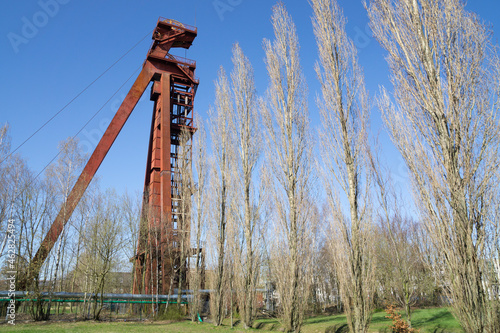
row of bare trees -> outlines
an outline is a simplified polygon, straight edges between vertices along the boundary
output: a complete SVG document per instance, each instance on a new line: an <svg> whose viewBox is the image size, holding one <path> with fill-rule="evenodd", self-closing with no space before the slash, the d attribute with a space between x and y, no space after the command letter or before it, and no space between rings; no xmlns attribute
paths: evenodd
<svg viewBox="0 0 500 333"><path fill-rule="evenodd" d="M386 51L394 90L392 95L383 88L376 101L388 132L407 164L420 224L416 224L401 208L403 204L375 148L370 143L369 120L372 107L365 87L362 68L358 64L356 48L345 32L345 18L335 0L312 0L314 32L317 40L319 59L316 70L322 88L317 108L321 117L319 173L326 193L326 217L330 222L323 240L331 257L332 270L352 332L367 332L376 295L389 294L404 308L411 326L411 305L441 289L451 304L457 318L467 332L496 332L500 327L498 288L498 173L499 157L498 88L499 66L497 50L486 27L475 14L468 12L462 0L372 0L366 6L374 35ZM252 195L272 207L266 233L272 244L267 244L271 280L277 284L282 320L287 331L300 331L310 289L314 256L310 251L319 240L315 238L318 219L314 209L315 195L306 85L300 65L299 44L294 24L284 5L280 3L273 8L274 41L264 41L269 88L259 102L265 147L259 181L263 184L262 193ZM211 118L217 158L217 221L218 269L215 274L216 286L217 324L221 324L222 280L248 275L238 273L243 251L227 251L235 240L248 245L249 238L231 234L231 225L238 225L239 216L231 210L233 198L249 201L247 195L239 193L236 187L241 177L237 171L242 165L240 140L232 125L249 121L239 110L238 93L249 80L243 83L233 78L232 87L221 69L216 91L216 111ZM242 51L236 45L235 58ZM235 74L240 69L235 61ZM245 279L244 289L251 284Z"/></svg>
<svg viewBox="0 0 500 333"><path fill-rule="evenodd" d="M293 236L284 222L266 224L263 215L270 220L277 219L282 213L265 207L260 214L257 209L264 206L262 197L246 196L256 201L250 205L251 215L250 225L246 229L244 222L245 204L241 204L242 197L228 190L231 198L227 199L229 210L227 243L222 247L228 256L223 268L226 272L221 279L221 321L225 316L230 297L234 297L235 307L250 327L256 314L256 289L265 287L271 281L276 283L279 301L278 308L282 313L284 320L302 320L306 310L324 309L334 303L339 305L337 276L329 245L317 230L321 220L319 211L312 200L305 202L308 221L301 220L301 230L296 235L300 268L298 288L296 298L302 303L299 309L290 305L294 300L290 283L293 277L291 249L287 242ZM140 200L127 194L120 196L110 190L103 192L95 184L87 192L70 221L59 253L58 246L44 267L38 291L83 291L92 296L107 291L115 291L110 284L113 272L123 271L123 264L134 256L137 243L140 211ZM22 187L30 191L22 191L13 203L11 217L15 218L19 237L17 241L18 264L19 274L32 257L44 236L57 207L53 187L44 187L40 185L47 181L60 178L48 178L56 168L75 164L66 160L67 156L78 156L78 147L71 141L61 144L63 157L40 184L30 177ZM190 209L192 217L192 237L195 241L195 265L190 264L189 287L194 291L191 312L193 320L197 320L197 315L202 309L200 289L204 286L202 252L211 252L210 247L206 248L203 240L211 239L210 231L207 227L210 216L207 212L211 202L207 192L210 167L206 152L206 137L201 120L194 143L192 175L183 175L193 177L193 203ZM85 303L84 315L93 318L98 318L102 309L102 300L88 298ZM47 315L50 304L33 304L33 317L43 320ZM275 185L268 177L263 182L268 184L261 192L270 192ZM16 174L29 171L22 160L15 159L21 163L13 168L21 168ZM235 59L244 59L239 48L235 46ZM384 282L388 288L397 289L391 282ZM9 184L14 177L5 179L4 184ZM1 190L9 189L17 185L11 184ZM246 244L246 233L252 236ZM263 240L265 235L275 239ZM117 292L128 292L127 287ZM332 267L325 266L325 261L330 263ZM9 175L5 168L5 178ZM65 151L73 152L66 156ZM239 143L246 139L233 141ZM381 251L386 248L381 244Z"/></svg>
<svg viewBox="0 0 500 333"><path fill-rule="evenodd" d="M318 296L318 275L313 271L323 265L316 254L324 237L317 232L321 221L316 193L312 135L309 125L307 86L300 64L299 43L295 26L284 5L280 3L273 8L272 22L274 31L274 41L264 40L265 61L269 78L269 86L264 97L256 101L252 68L237 43L233 50L234 67L230 83L222 68L217 82L215 109L211 114L211 131L215 157L214 162L212 190L214 198L211 220L217 221L212 230L214 241L212 315L216 325L220 325L224 316L224 302L229 299L224 293L236 291L240 314L246 326L251 326L254 315L255 289L264 261L268 270L267 281L275 284L279 300L279 312L286 331L299 331L310 303L310 294ZM364 331L368 327L375 289L375 260L374 245L370 238L373 227L370 202L370 152L367 144L369 113L368 100L353 44L348 40L344 30L344 20L337 5L330 1L313 1L315 31L320 51L320 63L317 70L323 89L323 100L319 102L323 122L321 174L326 185L328 204L326 211L332 223L326 238L328 255L334 255L330 261L334 264L327 279L332 281L338 297L339 287L352 331ZM254 173L261 145L266 147L259 178ZM348 199L350 214L344 215L339 186ZM261 237L267 238L266 242L254 242ZM263 141L258 135L265 132ZM260 122L256 107L260 109ZM233 306L230 299L230 312Z"/></svg>
<svg viewBox="0 0 500 333"><path fill-rule="evenodd" d="M33 298L40 298L40 292L85 292L92 294L102 293L108 285L108 276L122 263L126 264L133 251L129 251L131 246L135 249L137 241L133 239L136 234L133 230L138 228L139 207L134 198L127 194L121 196L110 190L104 191L100 190L97 182L94 182L87 192L63 231L49 257L43 266L38 280L29 290L34 293ZM10 155L8 128L6 124L2 129L1 149L2 153L1 217L2 245L0 255L2 262L2 271L11 270L6 267L5 229L9 220L15 221L15 261L17 276L17 282L21 280L47 232L59 208L63 204L81 169L85 160L76 140L71 139L61 142L59 156L55 163L47 168L44 174L35 175L19 155ZM47 319L52 307L60 307L51 302L49 296L49 302L35 304L31 307L33 318L38 319ZM101 299L100 302L87 302L92 308L91 317L98 318L103 304Z"/></svg>
<svg viewBox="0 0 500 333"><path fill-rule="evenodd" d="M255 313L255 290L259 273L260 249L259 211L261 202L256 180L256 170L261 147L257 106L252 66L237 43L233 49L233 61L234 67L229 80L223 68L219 72L219 77L216 83L216 100L215 109L211 110L211 134L214 150L214 157L212 165L211 190L214 195L211 204L213 208L211 217L217 226L208 230L214 243L213 261L216 265L211 280L215 295L211 299L211 309L215 324L220 325L223 319L228 287L236 291L238 306L245 327L252 327Z"/></svg>
<svg viewBox="0 0 500 333"><path fill-rule="evenodd" d="M408 166L414 197L434 250L432 261L443 272L455 316L467 332L497 332L500 327L498 295L492 288L498 284L498 280L492 273L492 264L498 257L496 232L498 224L498 167L499 163L498 82L498 53L487 28L477 15L466 10L464 2L459 0L433 1L413 1L374 0L369 4L368 11L374 35L386 51L394 87L393 98L383 89L378 102L389 134Z"/></svg>
<svg viewBox="0 0 500 333"><path fill-rule="evenodd" d="M296 28L283 3L275 5L271 19L275 38L263 42L269 85L263 97L257 97L252 66L237 43L233 48L233 68L229 76L222 67L216 82L215 105L210 111L208 140L202 119L197 120L198 131L192 142L187 138L181 174L185 207L180 207L182 242L181 271L189 271L178 283L193 290L191 320L196 320L203 307L200 289L205 285L204 270L209 288L211 316L216 326L237 310L245 327L252 327L257 314L257 289L275 285L273 300L286 332L299 332L307 312L333 307L345 310L350 332L367 332L373 307L395 302L404 308L410 326L412 306L448 301L466 332L496 332L500 329L499 300L500 269L498 176L500 129L497 117L500 61L488 30L476 15L467 11L462 0L372 0L365 4L374 35L386 51L394 91L382 89L376 100L387 131L407 164L416 213L409 214L371 137L370 126L371 103L355 46L345 31L346 19L335 0L311 0L312 20L319 58L315 68L321 89L316 105L321 121L317 156L313 155L315 145L309 120L307 84L300 63L300 48ZM81 272L94 291L102 291L106 275L120 257L118 248L128 248L131 258L137 239L124 236L123 229L137 237L139 206L129 196L125 201L112 193L101 194L96 187L81 203L46 265L44 276L50 284L50 290L68 290L60 282L71 270L75 287L77 272ZM46 180L36 180L19 157L11 156L1 163L1 231L10 216L16 216L19 226L19 265L30 261L58 201L63 202L81 160L74 142L68 141L61 148L63 158L46 173ZM8 155L9 142L6 127L0 133L0 157ZM109 227L114 239L99 239L100 230Z"/></svg>

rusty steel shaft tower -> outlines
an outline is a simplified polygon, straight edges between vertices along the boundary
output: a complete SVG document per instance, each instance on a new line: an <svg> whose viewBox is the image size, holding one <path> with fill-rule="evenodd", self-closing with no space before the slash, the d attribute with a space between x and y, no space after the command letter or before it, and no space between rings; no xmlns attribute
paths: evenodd
<svg viewBox="0 0 500 333"><path fill-rule="evenodd" d="M183 204L188 207L191 197L182 197L181 186L189 186L180 174L179 164L187 161L190 165L190 155L186 155L181 162L178 153L190 145L192 135L195 131L193 120L193 105L197 87L199 83L195 76L196 62L168 53L173 48L189 49L197 35L197 28L169 19L160 18L153 33L153 42L140 73L99 142L30 264L24 281L19 281L19 288L23 289L30 288L30 284L38 280L40 269L110 148L147 87L152 81L151 96L154 106L150 137L143 198L143 208L137 254L135 259L133 293L166 293L171 285L170 281L177 283L180 274L186 274L182 270L180 242L184 238L189 245L189 216L184 209L184 218L180 213L180 208ZM187 253L193 252L187 244Z"/></svg>
<svg viewBox="0 0 500 333"><path fill-rule="evenodd" d="M161 36L151 49L148 58L159 59L169 65L180 69L181 73L165 72L155 76L151 92L151 99L154 105L144 189L143 211L135 267L133 293L166 294L171 287L176 287L180 277L186 276L185 256L189 245L189 206L185 201L191 199L184 197L188 191L187 177L182 177L182 168L186 169L191 158L190 147L191 136L195 131L193 124L193 104L198 82L194 76L196 65L194 61L173 56L167 53L170 47L189 47L196 36L196 30L170 20L158 22L156 33Z"/></svg>

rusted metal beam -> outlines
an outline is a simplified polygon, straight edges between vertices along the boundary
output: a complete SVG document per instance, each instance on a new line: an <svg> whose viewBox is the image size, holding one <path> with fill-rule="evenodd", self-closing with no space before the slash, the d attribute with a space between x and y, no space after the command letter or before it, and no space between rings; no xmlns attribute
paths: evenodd
<svg viewBox="0 0 500 333"><path fill-rule="evenodd" d="M161 204L162 208L160 216L162 221L167 223L167 226L170 230L171 216L171 207L172 203L171 198L171 98L170 93L171 87L170 83L171 75L170 73L163 73L161 79L162 102L161 111L161 162L160 181Z"/></svg>
<svg viewBox="0 0 500 333"><path fill-rule="evenodd" d="M185 272L173 271L173 267L182 267L180 254L177 245L179 236L178 215L173 219L174 209L177 213L179 203L178 184L172 179L177 171L177 155L180 143L178 139L182 129L186 128L193 134L195 130L193 122L193 102L198 82L195 76L196 62L169 54L170 48L189 48L197 34L196 28L186 26L176 21L160 19L153 34L153 42L142 70L90 158L30 264L24 282L19 282L20 290L24 289L28 283L36 282L40 269L63 230L66 224L116 138L151 80L154 81L151 97L155 102L151 130L139 238L134 270L134 293L140 293L144 290L149 293L166 292ZM175 208L172 199L174 186L176 199Z"/></svg>
<svg viewBox="0 0 500 333"><path fill-rule="evenodd" d="M150 82L154 73L154 67L147 61L142 70L122 103L90 158L60 211L30 264L27 276L28 280L38 277L40 269L54 245L90 183L110 148Z"/></svg>
<svg viewBox="0 0 500 333"><path fill-rule="evenodd" d="M171 208L172 210L171 189L171 73L163 73L161 79L161 121L161 158L160 181L160 190L161 210L160 214L163 228L161 238L160 255L162 259L162 294L166 291L167 285L171 285L169 278L171 273L166 267L166 247L170 246L168 236L172 231Z"/></svg>

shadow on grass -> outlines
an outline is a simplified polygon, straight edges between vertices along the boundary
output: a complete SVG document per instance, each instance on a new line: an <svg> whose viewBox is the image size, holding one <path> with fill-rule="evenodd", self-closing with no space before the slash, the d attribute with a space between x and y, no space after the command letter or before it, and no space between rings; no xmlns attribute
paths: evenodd
<svg viewBox="0 0 500 333"><path fill-rule="evenodd" d="M446 333L449 332L444 329L446 328L441 328L441 325L437 325L432 331L432 333Z"/></svg>
<svg viewBox="0 0 500 333"><path fill-rule="evenodd" d="M272 330L277 330L279 327L280 326L278 321L276 320L264 320L266 321L261 321L254 323L253 328L258 330L262 329L269 330L274 331Z"/></svg>
<svg viewBox="0 0 500 333"><path fill-rule="evenodd" d="M327 317L323 317L319 316L321 317L316 317L308 318L305 322L305 324L316 324L328 322L337 321L345 321L345 318L338 317L340 318L334 317L332 318L331 316Z"/></svg>
<svg viewBox="0 0 500 333"><path fill-rule="evenodd" d="M370 323L374 324L379 323L391 323L391 319L387 318L384 316L372 316Z"/></svg>
<svg viewBox="0 0 500 333"><path fill-rule="evenodd" d="M420 327L428 325L432 327L432 332L437 333L441 333L448 332L445 330L453 327L451 325L447 325L446 322L452 322L454 319L453 315L449 311L441 309L441 310L431 316L424 318L412 319L412 325L415 327ZM438 322L440 323L433 326L432 323L435 323Z"/></svg>
<svg viewBox="0 0 500 333"><path fill-rule="evenodd" d="M337 324L328 327L325 329L325 333L345 333L349 332L349 329L347 324Z"/></svg>

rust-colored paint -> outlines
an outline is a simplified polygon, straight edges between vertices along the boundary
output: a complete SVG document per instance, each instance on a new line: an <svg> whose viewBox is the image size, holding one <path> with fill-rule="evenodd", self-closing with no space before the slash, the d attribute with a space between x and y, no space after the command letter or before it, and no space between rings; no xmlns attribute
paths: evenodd
<svg viewBox="0 0 500 333"><path fill-rule="evenodd" d="M173 268L180 266L179 237L179 228L178 217L173 199L178 190L175 180L179 142L178 138L183 128L188 128L190 133L194 133L193 114L193 100L198 82L195 77L196 63L192 60L174 56L160 49L166 45L185 47L186 43L178 43L175 38L180 38L182 29L177 29L174 39L165 37L166 42L158 48L153 47L148 56L148 61L152 63L156 70L164 74L155 77L150 96L155 103L152 121L147 164L146 171L143 209L148 212L143 214L135 264L133 293L145 293L150 294L161 293L165 294L172 288L176 287L180 274L185 275L185 269ZM176 197L177 204L184 199Z"/></svg>
<svg viewBox="0 0 500 333"><path fill-rule="evenodd" d="M150 63L146 63L105 132L71 191L65 203L61 209L44 239L41 244L30 265L28 272L28 278L33 278L37 277L41 266L47 257L61 233L63 229L83 195L113 143L129 117L132 111L150 82L153 75L153 67Z"/></svg>
<svg viewBox="0 0 500 333"><path fill-rule="evenodd" d="M163 73L161 79L161 85L162 99L160 128L161 132L161 141L160 146L161 156L160 161L161 167L160 176L161 190L160 188L161 206L161 220L166 222L168 226L171 222L170 220L171 208L171 160L170 162L171 154L171 116L170 118L171 110L171 98L170 93L171 87L170 83L171 75L168 73Z"/></svg>
<svg viewBox="0 0 500 333"><path fill-rule="evenodd" d="M163 289L170 283L166 263L168 256L165 252L169 242L168 236L172 231L171 206L172 208L171 187L171 113L171 74L165 72L161 78L161 93L162 101L160 118L161 128L161 155L160 162L161 166L160 171L160 189L161 210L160 214L162 223L161 244L160 255L163 269L161 278Z"/></svg>
<svg viewBox="0 0 500 333"><path fill-rule="evenodd" d="M189 115L183 121L194 131L192 102L198 83L194 74L196 65L194 61L170 55L169 51L171 47L189 48L197 34L196 28L171 20L160 18L152 37L153 42L141 72L116 113L86 165L30 264L25 281L19 281L20 288L26 287L26 283L38 278L39 271L77 205L112 145L150 82L154 81L150 99L155 101L151 130L145 181L144 198L139 240L134 272L134 293L147 292L157 292L156 288L149 288L156 279L156 271L162 271L161 283L162 291L169 285L170 277L166 277L167 271L165 265L174 265L164 255L168 248L173 246L172 235L171 164L171 130L180 132L179 125L172 122L172 83L179 85L185 90L184 94L190 96ZM152 230L160 230L160 237L155 239L149 236ZM146 248L154 248L154 251L145 251ZM151 266L160 267L152 271Z"/></svg>

